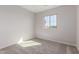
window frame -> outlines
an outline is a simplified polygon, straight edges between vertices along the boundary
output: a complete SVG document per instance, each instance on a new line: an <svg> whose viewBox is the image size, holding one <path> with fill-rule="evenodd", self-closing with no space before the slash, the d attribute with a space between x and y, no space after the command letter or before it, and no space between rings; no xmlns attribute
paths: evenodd
<svg viewBox="0 0 79 59"><path fill-rule="evenodd" d="M45 23L46 23L45 18L47 16L49 16L49 22L49 26L46 27L51 28L57 28L57 15L55 14L53 15L47 15L43 17L44 21L44 25L46 28ZM56 26L51 26L51 18L50 17L56 15Z"/></svg>

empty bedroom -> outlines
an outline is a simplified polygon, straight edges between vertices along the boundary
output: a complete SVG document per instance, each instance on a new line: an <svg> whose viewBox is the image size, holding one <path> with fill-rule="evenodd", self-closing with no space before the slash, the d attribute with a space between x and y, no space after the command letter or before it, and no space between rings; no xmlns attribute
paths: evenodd
<svg viewBox="0 0 79 59"><path fill-rule="evenodd" d="M79 6L77 5L0 5L0 54L78 54L79 52L79 36L78 38L79 34Z"/></svg>

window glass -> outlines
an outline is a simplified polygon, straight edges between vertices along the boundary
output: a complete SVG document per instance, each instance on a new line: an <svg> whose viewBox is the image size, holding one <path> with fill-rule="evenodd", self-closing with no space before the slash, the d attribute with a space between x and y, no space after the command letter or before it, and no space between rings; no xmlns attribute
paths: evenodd
<svg viewBox="0 0 79 59"><path fill-rule="evenodd" d="M51 16L45 16L45 26L49 26L49 17Z"/></svg>
<svg viewBox="0 0 79 59"><path fill-rule="evenodd" d="M44 18L45 22L45 26L48 27L56 27L57 26L57 22L56 15L51 15L53 16L45 16Z"/></svg>
<svg viewBox="0 0 79 59"><path fill-rule="evenodd" d="M51 20L50 18L50 26L56 26L56 15L52 16L50 16Z"/></svg>

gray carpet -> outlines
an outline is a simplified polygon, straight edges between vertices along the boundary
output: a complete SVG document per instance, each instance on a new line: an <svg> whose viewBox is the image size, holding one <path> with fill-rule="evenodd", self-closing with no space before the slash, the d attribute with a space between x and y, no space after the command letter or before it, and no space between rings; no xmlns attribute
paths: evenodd
<svg viewBox="0 0 79 59"><path fill-rule="evenodd" d="M4 48L0 50L0 54L78 54L78 53L77 49L73 46L71 46L59 43L46 40L38 39L33 39L31 40L27 40L22 43L17 44Z"/></svg>

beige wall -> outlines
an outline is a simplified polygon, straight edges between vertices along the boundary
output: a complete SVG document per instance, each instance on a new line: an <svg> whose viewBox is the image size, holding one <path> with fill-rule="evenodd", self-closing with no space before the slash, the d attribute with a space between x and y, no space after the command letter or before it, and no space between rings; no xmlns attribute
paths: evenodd
<svg viewBox="0 0 79 59"><path fill-rule="evenodd" d="M76 8L75 6L64 6L53 9L48 10L40 13L37 13L35 16L35 14L24 9L18 6L0 6L0 48L3 48L12 44L15 44L16 43L22 38L25 40L34 38L34 35L37 37L44 39L45 39L58 42L72 45L76 45ZM43 19L42 17L46 15L52 15L55 14L57 15L57 29L51 29L53 30L47 29L45 29L44 26ZM78 37L77 35L77 41L78 39ZM79 41L78 41L77 42L78 44L79 42ZM35 17L36 15L36 19Z"/></svg>
<svg viewBox="0 0 79 59"><path fill-rule="evenodd" d="M77 48L79 52L79 6L77 6Z"/></svg>
<svg viewBox="0 0 79 59"><path fill-rule="evenodd" d="M34 38L33 34L34 36L34 13L28 11L18 6L0 6L0 48L3 48L9 45L17 43L19 40L23 38L24 40L29 39L30 39Z"/></svg>
<svg viewBox="0 0 79 59"><path fill-rule="evenodd" d="M36 14L36 28L35 31L36 29L35 35L36 33L36 37L43 39L45 39L58 42L71 45L76 45L76 6L62 6L54 9L52 9L39 13ZM44 26L43 16L48 15L55 15L53 14L57 15L57 29L45 29Z"/></svg>

